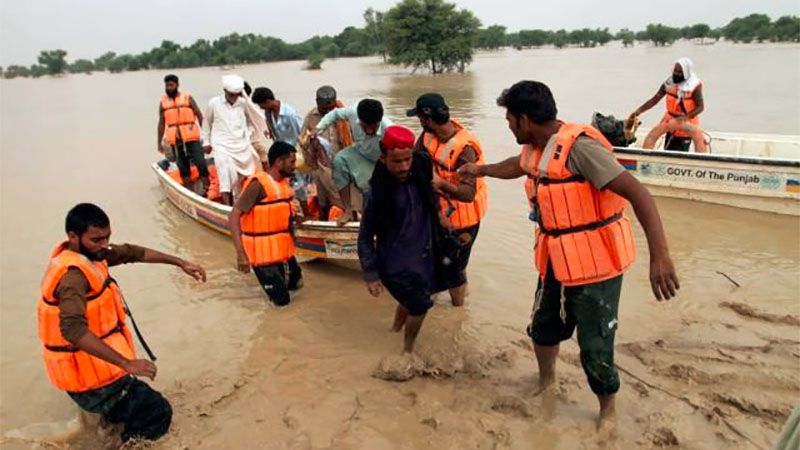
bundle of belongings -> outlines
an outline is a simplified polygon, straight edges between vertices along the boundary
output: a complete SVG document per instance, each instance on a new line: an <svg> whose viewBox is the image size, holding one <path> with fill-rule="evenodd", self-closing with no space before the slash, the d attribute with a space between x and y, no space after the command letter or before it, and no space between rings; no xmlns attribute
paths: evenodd
<svg viewBox="0 0 800 450"><path fill-rule="evenodd" d="M636 118L630 118L624 121L616 119L613 115L604 116L602 113L595 112L593 116L591 124L605 136L614 147L627 147L636 141L635 132L641 122Z"/></svg>

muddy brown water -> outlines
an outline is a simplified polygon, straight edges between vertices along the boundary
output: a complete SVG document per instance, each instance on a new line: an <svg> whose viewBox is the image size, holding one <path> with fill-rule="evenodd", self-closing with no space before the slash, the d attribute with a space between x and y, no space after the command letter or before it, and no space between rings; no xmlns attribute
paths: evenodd
<svg viewBox="0 0 800 450"><path fill-rule="evenodd" d="M527 219L522 181L489 181L490 203L469 267L470 295L466 307L456 311L441 297L422 330L419 350L427 368L408 383L393 383L371 377L380 360L401 350L400 336L388 333L393 301L369 298L357 272L317 261L305 266L306 286L285 310L269 308L253 277L236 273L234 251L228 239L193 222L166 202L148 165L153 162L157 105L164 73L151 71L0 82L0 416L0 428L7 448L71 445L53 437L70 429L77 410L68 398L48 384L40 356L34 308L48 250L63 237L63 217L70 206L83 200L98 203L111 215L114 242L132 242L173 252L206 266L210 281L201 286L170 266L132 265L113 270L159 358L155 387L165 392L176 408L173 430L159 448L610 448L768 448L800 394L800 221L794 218L678 200L657 199L682 285L678 300L660 304L652 298L647 280L648 256L644 238L637 224L638 261L626 276L620 308L617 357L623 371L616 438L607 439L594 433L596 405L580 370L576 343L566 342L559 362L561 380L552 402L535 393L536 369L524 329L529 319L535 276L532 267L532 225ZM562 119L587 122L594 110L624 116L651 95L679 56L691 56L703 81L707 110L701 119L708 130L800 135L800 48L796 45L678 45L667 48L546 49L478 54L468 73L432 77L382 65L374 58L329 60L322 71L301 71L304 62L284 62L235 68L254 86L266 85L302 113L311 107L316 86L334 84L345 103L369 96L382 100L390 119L416 127L403 113L420 93L437 90L447 98L453 115L478 135L491 162L518 151L494 100L501 90L522 78L543 80L553 89ZM182 87L202 103L220 91L220 68L178 70ZM70 441L73 448L101 448L94 434ZM724 271L742 286L737 288L715 272ZM645 117L655 122L663 105Z"/></svg>

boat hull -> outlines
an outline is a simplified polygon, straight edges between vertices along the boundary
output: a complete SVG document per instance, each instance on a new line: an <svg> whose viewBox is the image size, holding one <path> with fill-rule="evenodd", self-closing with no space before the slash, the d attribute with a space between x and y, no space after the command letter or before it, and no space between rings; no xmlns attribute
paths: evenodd
<svg viewBox="0 0 800 450"><path fill-rule="evenodd" d="M350 223L343 226L338 226L333 222L309 221L295 227L295 240L296 254L305 260L318 258L336 260L353 261L358 259L357 250L358 223ZM230 236L232 232L226 227L231 208L209 200L190 191L174 180L156 164L152 164L152 168L156 174L159 184L167 199L178 209L197 222L217 232Z"/></svg>
<svg viewBox="0 0 800 450"><path fill-rule="evenodd" d="M646 185L653 195L692 200L788 215L800 216L800 160L750 157L648 150L632 148L617 148L614 153L618 161L641 182Z"/></svg>

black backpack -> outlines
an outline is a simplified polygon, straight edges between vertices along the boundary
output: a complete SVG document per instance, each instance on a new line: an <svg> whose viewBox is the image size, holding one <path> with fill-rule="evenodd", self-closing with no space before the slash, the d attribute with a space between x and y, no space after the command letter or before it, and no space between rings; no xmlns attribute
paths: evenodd
<svg viewBox="0 0 800 450"><path fill-rule="evenodd" d="M635 137L630 140L626 139L625 134L625 124L623 120L618 120L612 115L605 116L599 112L595 112L591 123L593 127L599 130L614 147L627 147L636 141Z"/></svg>

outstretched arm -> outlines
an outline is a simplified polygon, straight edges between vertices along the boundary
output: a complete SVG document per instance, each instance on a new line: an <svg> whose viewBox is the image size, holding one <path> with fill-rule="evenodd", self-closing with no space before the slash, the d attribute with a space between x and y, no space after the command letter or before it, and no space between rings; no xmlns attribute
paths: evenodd
<svg viewBox="0 0 800 450"><path fill-rule="evenodd" d="M663 84L656 93L648 100L638 108L630 115L634 116L638 116L649 110L657 104L659 103L662 98L666 95L666 91Z"/></svg>
<svg viewBox="0 0 800 450"><path fill-rule="evenodd" d="M168 254L152 249L144 248L144 256L141 262L148 263L157 263L174 265L181 268L186 273L198 281L206 282L206 274L204 269L200 266L194 263L185 260L176 256Z"/></svg>
<svg viewBox="0 0 800 450"><path fill-rule="evenodd" d="M669 253L667 242L662 223L655 202L650 194L642 184L626 171L609 182L606 188L628 200L631 204L637 217L643 228L647 239L650 256L650 281L652 290L657 300L669 299L675 296L679 288L679 281Z"/></svg>
<svg viewBox="0 0 800 450"><path fill-rule="evenodd" d="M520 166L520 157L517 155L497 163L484 165L479 165L472 163L464 165L458 169L458 173L462 175L482 177L485 176L502 179L516 179L526 174Z"/></svg>

